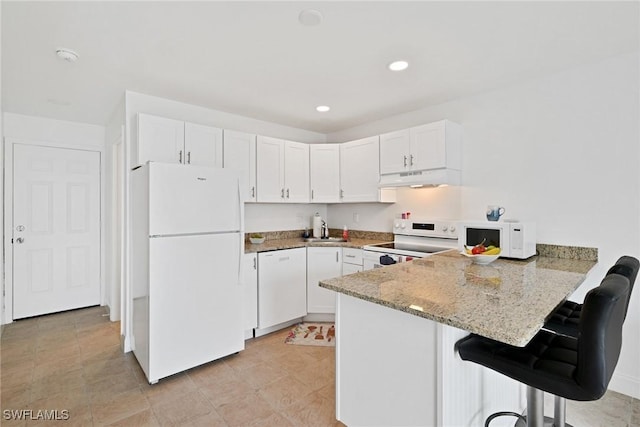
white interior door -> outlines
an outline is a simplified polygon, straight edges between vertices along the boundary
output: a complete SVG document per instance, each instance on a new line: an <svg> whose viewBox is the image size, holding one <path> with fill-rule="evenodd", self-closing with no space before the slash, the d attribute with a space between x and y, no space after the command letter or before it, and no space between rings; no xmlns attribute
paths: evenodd
<svg viewBox="0 0 640 427"><path fill-rule="evenodd" d="M13 318L16 319L93 305L100 303L100 152L28 145L14 144L13 209Z"/></svg>

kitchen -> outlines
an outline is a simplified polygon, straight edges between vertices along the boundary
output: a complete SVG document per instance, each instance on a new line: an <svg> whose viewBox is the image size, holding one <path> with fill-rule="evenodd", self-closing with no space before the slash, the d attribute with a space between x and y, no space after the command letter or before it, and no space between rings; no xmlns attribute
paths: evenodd
<svg viewBox="0 0 640 427"><path fill-rule="evenodd" d="M5 139L46 140L69 144L94 144L104 152L105 170L112 170L113 144L119 133L119 126L126 121L130 132L125 138L125 144L133 138L136 112L140 112L306 143L346 142L447 119L461 125L464 129L461 185L437 188L397 189L395 203L319 204L246 204L245 231L249 233L305 229L316 211L328 220L330 228L389 233L394 219L399 212L408 211L415 217L481 219L487 204L498 203L507 208L506 218L536 221L537 241L543 243L598 248L600 262L575 297L578 301L589 288L595 286L610 264L622 253L639 254L638 189L637 70L637 44L621 43L597 58L550 70L538 77L525 75L513 80L502 80L494 87L434 104L424 104L400 114L389 114L341 129L324 132L306 130L302 127L278 125L275 119L264 121L227 113L222 109L199 107L192 102L178 102L179 97L152 91L154 97L132 92L117 95L121 103L110 121L99 126L70 116L55 116L3 102L3 125ZM624 349L611 388L637 398L640 373L636 362L640 351L637 338L639 332L638 297L636 292L624 332ZM117 292L105 295L105 302L116 307L119 296ZM118 283L107 267L105 283ZM107 222L105 233L110 236L112 225ZM632 30L637 36L637 23L634 17ZM3 95L11 91L5 82ZM5 228L5 238L11 238L11 233ZM106 106L111 114L115 105ZM112 314L119 318L118 310L112 310ZM106 184L108 195L111 182Z"/></svg>

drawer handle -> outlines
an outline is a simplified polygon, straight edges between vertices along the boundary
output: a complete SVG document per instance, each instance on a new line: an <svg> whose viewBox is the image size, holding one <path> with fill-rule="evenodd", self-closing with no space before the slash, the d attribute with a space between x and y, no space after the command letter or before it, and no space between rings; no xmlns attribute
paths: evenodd
<svg viewBox="0 0 640 427"><path fill-rule="evenodd" d="M279 258L279 261L286 261L290 259L290 257L286 256L288 257L283 257Z"/></svg>
<svg viewBox="0 0 640 427"><path fill-rule="evenodd" d="M345 257L350 258L354 258L357 256L353 255L345 255Z"/></svg>

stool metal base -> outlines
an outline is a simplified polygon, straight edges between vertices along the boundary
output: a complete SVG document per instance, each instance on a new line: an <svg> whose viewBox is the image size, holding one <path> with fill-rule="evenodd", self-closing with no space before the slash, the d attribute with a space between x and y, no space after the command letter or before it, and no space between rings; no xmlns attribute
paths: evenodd
<svg viewBox="0 0 640 427"><path fill-rule="evenodd" d="M555 420L551 417L544 416L544 422L543 426L546 427L555 427L554 421ZM517 419L516 424L515 422L514 427L527 427L526 421L524 421L521 419ZM565 423L565 427L573 427L573 426L567 423ZM524 414L526 419L526 411Z"/></svg>
<svg viewBox="0 0 640 427"><path fill-rule="evenodd" d="M513 412L498 412L489 416L485 422L485 427L488 427L492 420L498 417L505 416L514 416L518 418L514 426L517 427L574 427L565 422L566 412L566 402L564 398L558 396L554 396L554 418L544 416L544 395L543 391L527 385L526 391L527 407L522 416Z"/></svg>

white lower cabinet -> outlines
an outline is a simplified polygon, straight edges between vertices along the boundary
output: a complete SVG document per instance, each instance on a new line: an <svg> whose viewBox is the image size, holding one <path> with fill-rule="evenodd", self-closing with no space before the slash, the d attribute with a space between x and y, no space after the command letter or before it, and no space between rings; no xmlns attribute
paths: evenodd
<svg viewBox="0 0 640 427"><path fill-rule="evenodd" d="M343 248L343 253L342 274L343 276L363 271L363 260L362 249L356 248Z"/></svg>
<svg viewBox="0 0 640 427"><path fill-rule="evenodd" d="M254 328L257 328L258 322L258 264L257 266L258 257L258 253L246 253L243 258L244 278L243 276L244 284L244 321L245 337L252 336Z"/></svg>
<svg viewBox="0 0 640 427"><path fill-rule="evenodd" d="M309 247L307 250L307 309L308 313L335 313L335 292L321 287L317 284L321 280L329 279L341 276L342 268L342 248L338 247Z"/></svg>
<svg viewBox="0 0 640 427"><path fill-rule="evenodd" d="M277 325L306 315L306 247L258 253L258 327L262 329Z"/></svg>

